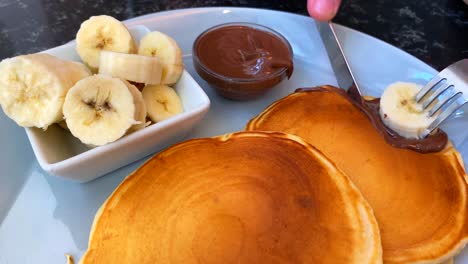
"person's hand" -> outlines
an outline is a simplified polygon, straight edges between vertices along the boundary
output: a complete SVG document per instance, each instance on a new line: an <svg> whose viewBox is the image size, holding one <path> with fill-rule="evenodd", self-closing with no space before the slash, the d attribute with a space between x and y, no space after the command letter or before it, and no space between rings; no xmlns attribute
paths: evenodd
<svg viewBox="0 0 468 264"><path fill-rule="evenodd" d="M308 0L307 5L308 11L311 17L318 20L323 21L331 20L336 14L341 3L341 0Z"/></svg>

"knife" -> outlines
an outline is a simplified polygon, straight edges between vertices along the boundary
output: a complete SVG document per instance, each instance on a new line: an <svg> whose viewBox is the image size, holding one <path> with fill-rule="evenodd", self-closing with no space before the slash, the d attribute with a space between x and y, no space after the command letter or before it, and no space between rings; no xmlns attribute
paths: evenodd
<svg viewBox="0 0 468 264"><path fill-rule="evenodd" d="M347 91L352 87L355 86L360 95L362 95L361 91L355 79L345 55L342 46L339 41L337 37L336 31L333 24L331 21L323 22L319 21L315 21L316 25L324 46L326 50L333 70L338 83L339 87Z"/></svg>

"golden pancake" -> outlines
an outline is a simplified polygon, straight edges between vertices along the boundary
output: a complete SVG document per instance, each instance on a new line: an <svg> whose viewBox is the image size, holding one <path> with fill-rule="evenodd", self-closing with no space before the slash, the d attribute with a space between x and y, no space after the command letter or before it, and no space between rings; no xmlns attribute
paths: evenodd
<svg viewBox="0 0 468 264"><path fill-rule="evenodd" d="M381 245L377 223L370 207L350 180L317 150L297 137L280 133L242 132L220 137L187 141L173 146L155 156L122 182L97 213L90 236L89 247L82 259L81 263L269 263L382 263Z"/></svg>
<svg viewBox="0 0 468 264"><path fill-rule="evenodd" d="M464 247L468 239L467 206L467 180L460 154L450 145L440 152L427 154L418 153L410 150L391 147L373 126L365 114L346 96L337 92L334 87L322 87L322 91L316 90L308 90L294 93L274 103L261 114L249 122L246 130L280 131L297 135L320 150L351 178L373 209L379 224L383 249L384 263L439 263L448 259Z"/></svg>

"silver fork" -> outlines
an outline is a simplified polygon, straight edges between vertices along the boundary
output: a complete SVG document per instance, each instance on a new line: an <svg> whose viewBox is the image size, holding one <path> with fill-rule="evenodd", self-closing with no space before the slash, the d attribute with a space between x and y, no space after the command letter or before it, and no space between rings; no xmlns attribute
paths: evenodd
<svg viewBox="0 0 468 264"><path fill-rule="evenodd" d="M426 130L428 134L438 127L438 126L452 114L468 102L468 59L464 59L452 64L443 70L432 79L416 94L415 98L416 102L421 103L424 109L428 109L430 117L437 116Z"/></svg>

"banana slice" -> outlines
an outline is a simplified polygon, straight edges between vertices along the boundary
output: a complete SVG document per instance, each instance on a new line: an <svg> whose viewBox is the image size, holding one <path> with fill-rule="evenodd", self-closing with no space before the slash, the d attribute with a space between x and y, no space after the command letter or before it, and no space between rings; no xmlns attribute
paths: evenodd
<svg viewBox="0 0 468 264"><path fill-rule="evenodd" d="M76 37L76 48L79 55L86 64L95 70L99 67L100 51L105 50L126 53L135 53L137 48L135 42L130 33L125 25L113 17L104 15L93 16L82 23Z"/></svg>
<svg viewBox="0 0 468 264"><path fill-rule="evenodd" d="M71 133L85 144L95 146L100 146L114 141L125 135L132 126L139 123L135 118L137 111L134 98L126 83L120 79L102 75L95 75L86 78L76 83L67 93L63 107L63 112L68 127Z"/></svg>
<svg viewBox="0 0 468 264"><path fill-rule="evenodd" d="M422 87L414 83L396 82L386 88L380 100L380 115L385 125L393 130L403 137L419 139L423 137L427 131L427 129L435 118L429 116L428 111L424 111L422 104L417 103L414 98L417 93Z"/></svg>
<svg viewBox="0 0 468 264"><path fill-rule="evenodd" d="M163 33L156 31L149 33L142 38L139 45L138 54L149 56L156 56L160 59L163 66L161 84L173 84L177 82L181 75L184 69L182 57L182 51L175 40Z"/></svg>
<svg viewBox="0 0 468 264"><path fill-rule="evenodd" d="M127 132L127 134L131 133L144 128L146 126L146 122L147 112L145 102L144 102L142 94L139 89L135 86L126 81L124 81L125 84L129 90L131 92L134 99L134 103L136 107L135 116L135 120L138 122L130 128Z"/></svg>
<svg viewBox="0 0 468 264"><path fill-rule="evenodd" d="M67 131L69 131L69 129L67 125L65 120L61 120L63 121L59 121L57 124L58 126Z"/></svg>
<svg viewBox="0 0 468 264"><path fill-rule="evenodd" d="M163 64L163 69L162 73L161 84L172 85L176 83L180 78L182 74L184 69L184 65L182 64Z"/></svg>
<svg viewBox="0 0 468 264"><path fill-rule="evenodd" d="M158 84L161 82L162 68L159 58L133 54L128 54L109 51L102 51L100 56L99 71L100 74L104 74L139 83L152 84Z"/></svg>
<svg viewBox="0 0 468 264"><path fill-rule="evenodd" d="M168 86L164 85L146 85L142 92L143 98L147 109L148 115L153 122L158 122L183 112L182 104L180 98L175 91L175 90Z"/></svg>
<svg viewBox="0 0 468 264"><path fill-rule="evenodd" d="M63 119L62 110L65 96L67 92L77 81L90 75L90 71L83 64L65 61L44 53L36 54L24 55L3 60L0 64L0 103L6 115L12 119L19 125L25 127L36 127L45 129L52 124L57 122Z"/></svg>

